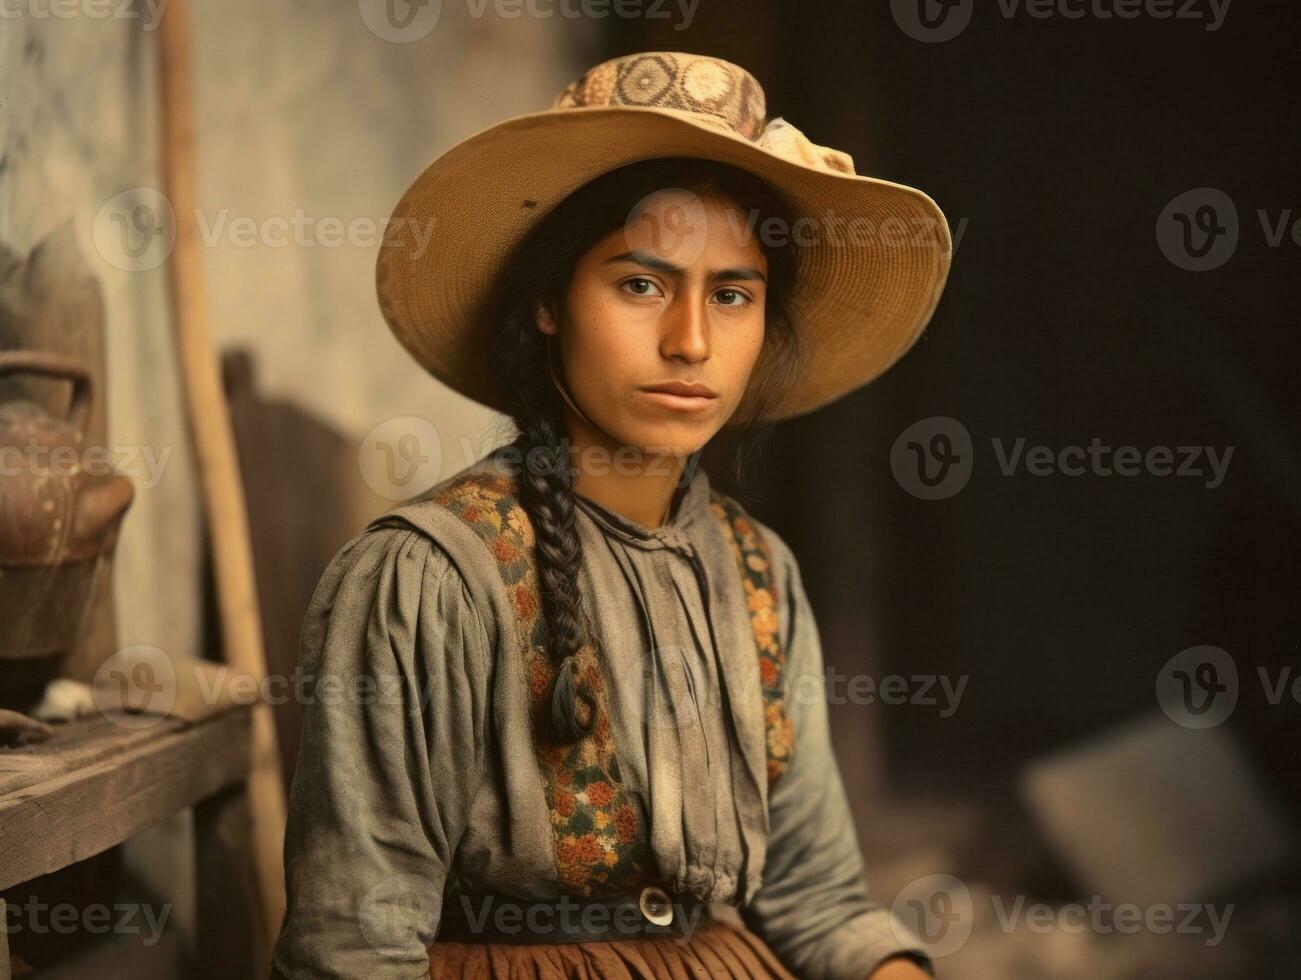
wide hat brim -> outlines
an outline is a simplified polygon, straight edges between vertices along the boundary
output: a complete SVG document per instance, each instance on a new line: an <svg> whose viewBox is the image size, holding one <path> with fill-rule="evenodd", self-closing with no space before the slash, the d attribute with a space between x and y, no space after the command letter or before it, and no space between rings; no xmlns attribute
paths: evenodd
<svg viewBox="0 0 1301 980"><path fill-rule="evenodd" d="M605 172L638 160L671 156L699 157L735 165L769 182L809 224L799 231L800 272L789 303L805 355L797 379L763 419L775 421L807 414L880 376L913 345L933 315L948 275L952 246L947 222L935 201L918 189L875 178L825 170L789 159L688 111L656 107L594 106L549 110L507 119L461 142L430 164L404 192L386 228L375 269L381 314L404 347L432 375L468 397L501 411L505 403L488 359L489 325L485 321L494 285L516 246L543 217L573 191Z"/></svg>

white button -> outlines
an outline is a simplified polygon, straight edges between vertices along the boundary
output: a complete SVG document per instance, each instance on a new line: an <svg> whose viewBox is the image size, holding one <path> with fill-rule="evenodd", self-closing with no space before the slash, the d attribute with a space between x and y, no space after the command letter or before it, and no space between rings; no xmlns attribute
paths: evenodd
<svg viewBox="0 0 1301 980"><path fill-rule="evenodd" d="M640 910L647 920L657 925L666 926L672 923L674 915L670 896L662 889L655 886L646 886L640 894L639 903Z"/></svg>

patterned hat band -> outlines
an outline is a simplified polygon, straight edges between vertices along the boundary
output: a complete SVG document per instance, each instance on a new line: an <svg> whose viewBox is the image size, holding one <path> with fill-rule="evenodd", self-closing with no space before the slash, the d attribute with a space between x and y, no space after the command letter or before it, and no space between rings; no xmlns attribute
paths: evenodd
<svg viewBox="0 0 1301 980"><path fill-rule="evenodd" d="M685 111L712 126L728 129L768 151L802 165L855 176L853 157L842 151L812 143L799 129L780 117L766 120L766 99L761 84L744 68L718 58L673 52L653 52L621 56L596 65L566 87L551 105L556 110L592 107L640 107Z"/></svg>

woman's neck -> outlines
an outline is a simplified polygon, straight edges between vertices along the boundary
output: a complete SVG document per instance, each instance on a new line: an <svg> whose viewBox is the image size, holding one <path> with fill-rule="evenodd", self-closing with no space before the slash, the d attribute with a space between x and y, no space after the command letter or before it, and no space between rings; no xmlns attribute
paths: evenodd
<svg viewBox="0 0 1301 980"><path fill-rule="evenodd" d="M648 528L660 527L668 521L675 492L679 487L686 460L682 455L665 451L645 451L613 441L605 433L595 431L583 421L571 418L569 429L571 444L571 464L574 468L574 490L625 518Z"/></svg>

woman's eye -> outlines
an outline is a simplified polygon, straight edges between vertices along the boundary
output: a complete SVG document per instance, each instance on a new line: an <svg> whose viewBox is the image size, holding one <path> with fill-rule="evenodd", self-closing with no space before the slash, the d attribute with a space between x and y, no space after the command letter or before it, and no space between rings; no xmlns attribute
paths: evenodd
<svg viewBox="0 0 1301 980"><path fill-rule="evenodd" d="M748 302L751 298L739 290L733 289L721 289L714 295L721 299L721 305L728 306L741 306Z"/></svg>
<svg viewBox="0 0 1301 980"><path fill-rule="evenodd" d="M659 293L658 286L651 280L641 277L636 277L625 281L622 285L626 288L630 288L634 295L641 296L652 296Z"/></svg>

